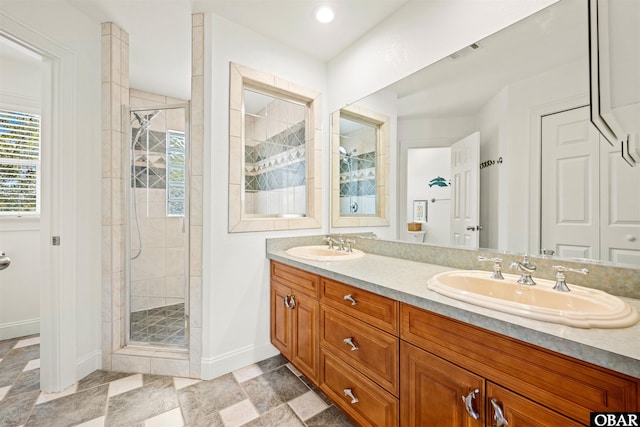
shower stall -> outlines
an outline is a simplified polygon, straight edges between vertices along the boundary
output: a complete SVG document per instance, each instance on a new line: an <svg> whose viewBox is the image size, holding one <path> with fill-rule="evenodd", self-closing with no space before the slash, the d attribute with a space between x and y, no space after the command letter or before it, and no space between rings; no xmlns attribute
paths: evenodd
<svg viewBox="0 0 640 427"><path fill-rule="evenodd" d="M376 172L378 130L377 126L367 122L353 118L345 117L341 114L340 121L340 142L339 149L340 161L339 165L340 177L340 216L347 216L351 215L355 216L376 215L376 193L377 189Z"/></svg>
<svg viewBox="0 0 640 427"><path fill-rule="evenodd" d="M179 351L188 349L189 207L189 126L189 104L173 104L144 107L132 107L126 110L126 133L129 137L125 155L129 176L125 178L125 217L127 229L126 262L126 346L160 347Z"/></svg>

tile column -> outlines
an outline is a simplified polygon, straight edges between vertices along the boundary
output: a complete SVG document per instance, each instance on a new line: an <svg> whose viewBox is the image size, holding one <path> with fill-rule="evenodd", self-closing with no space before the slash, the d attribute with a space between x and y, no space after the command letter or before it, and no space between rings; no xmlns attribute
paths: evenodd
<svg viewBox="0 0 640 427"><path fill-rule="evenodd" d="M122 107L129 104L129 35L113 23L102 23L102 30L102 202L102 369L112 369L112 353L121 347L124 334L125 268L124 255L125 250L124 205L124 180L127 174L123 172L122 145L124 138L121 121L122 115Z"/></svg>

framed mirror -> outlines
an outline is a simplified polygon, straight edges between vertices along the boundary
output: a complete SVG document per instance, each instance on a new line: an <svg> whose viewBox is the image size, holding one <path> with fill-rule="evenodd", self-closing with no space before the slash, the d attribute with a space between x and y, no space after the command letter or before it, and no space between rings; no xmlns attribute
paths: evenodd
<svg viewBox="0 0 640 427"><path fill-rule="evenodd" d="M262 72L231 62L230 70L229 145L229 232L240 232L291 229L321 228L321 146L320 93L315 91Z"/></svg>
<svg viewBox="0 0 640 427"><path fill-rule="evenodd" d="M387 184L389 167L389 117L361 106L349 106L331 114L331 145L332 149L331 164L332 175L331 200L331 226L336 227L389 226L388 215L389 188Z"/></svg>

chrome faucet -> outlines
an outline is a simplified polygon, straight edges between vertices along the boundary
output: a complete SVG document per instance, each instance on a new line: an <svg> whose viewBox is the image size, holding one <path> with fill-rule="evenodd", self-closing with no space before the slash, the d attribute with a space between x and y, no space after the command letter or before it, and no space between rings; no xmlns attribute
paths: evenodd
<svg viewBox="0 0 640 427"><path fill-rule="evenodd" d="M552 290L563 292L569 292L570 290L566 284L566 277L565 272L574 272L586 275L589 273L589 270L585 268L579 269L575 269L562 266L558 265L553 267L556 271L556 283Z"/></svg>
<svg viewBox="0 0 640 427"><path fill-rule="evenodd" d="M346 249L344 247L345 241L345 240L342 235L343 234L339 234L337 242L338 244L338 250L342 251Z"/></svg>
<svg viewBox="0 0 640 427"><path fill-rule="evenodd" d="M529 255L524 255L522 262L515 261L511 263L510 268L515 269L521 272L521 275L517 282L517 283L527 285L535 285L535 281L531 278L531 274L535 271L537 267L529 262Z"/></svg>
<svg viewBox="0 0 640 427"><path fill-rule="evenodd" d="M328 242L328 248L330 249L334 249L334 241L331 236L325 236L327 237L323 238L323 241Z"/></svg>
<svg viewBox="0 0 640 427"><path fill-rule="evenodd" d="M503 280L504 278L501 272L502 270L502 263L503 259L501 258L489 258L481 256L478 256L478 261L490 261L494 263L493 268L494 270L490 277L490 278L494 279Z"/></svg>

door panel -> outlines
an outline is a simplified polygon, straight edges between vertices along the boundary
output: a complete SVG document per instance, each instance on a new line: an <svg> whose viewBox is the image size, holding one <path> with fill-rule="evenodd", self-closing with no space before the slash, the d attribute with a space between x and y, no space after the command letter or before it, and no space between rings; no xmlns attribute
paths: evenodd
<svg viewBox="0 0 640 427"><path fill-rule="evenodd" d="M620 156L619 151L602 141L601 145L601 203L600 208L601 226L601 259L640 267L640 167L630 168Z"/></svg>
<svg viewBox="0 0 640 427"><path fill-rule="evenodd" d="M291 292L289 288L278 283L272 280L271 289L271 343L289 360L291 356L292 330L292 322L291 317L293 313L285 304L285 299Z"/></svg>
<svg viewBox="0 0 640 427"><path fill-rule="evenodd" d="M543 197L541 201L541 248L554 249L559 257L585 258L599 258L599 147L599 134L589 120L589 107L583 107L543 117L542 122L542 191Z"/></svg>
<svg viewBox="0 0 640 427"><path fill-rule="evenodd" d="M318 331L319 321L319 304L317 300L306 296L302 294L295 294L295 301L293 333L294 340L291 360L294 364L301 372L314 381L318 379L318 353L319 349L318 345L319 335Z"/></svg>
<svg viewBox="0 0 640 427"><path fill-rule="evenodd" d="M439 426L462 427L480 426L484 425L484 408L482 403L484 398L484 382L483 378L412 345L401 340L400 353L402 370L400 402L401 406L401 423L403 427ZM472 401L472 407L478 414L478 419L474 419L466 410L463 398L476 389L480 391Z"/></svg>
<svg viewBox="0 0 640 427"><path fill-rule="evenodd" d="M479 238L479 232L477 228L479 224L479 155L480 133L476 132L451 145L452 202L451 215L451 244L468 248L478 248Z"/></svg>

